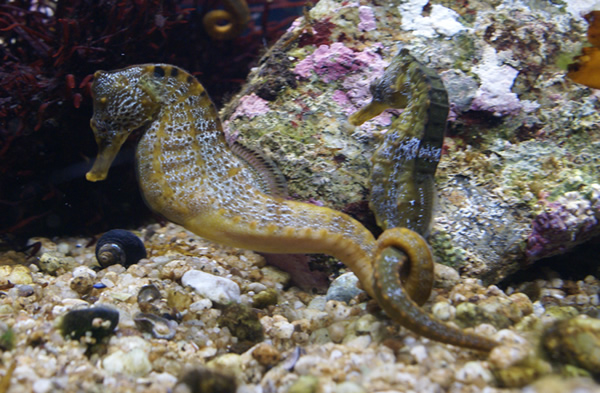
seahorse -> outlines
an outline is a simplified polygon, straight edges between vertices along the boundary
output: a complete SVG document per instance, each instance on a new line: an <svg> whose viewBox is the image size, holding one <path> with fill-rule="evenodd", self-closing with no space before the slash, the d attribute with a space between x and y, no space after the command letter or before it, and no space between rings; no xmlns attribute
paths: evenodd
<svg viewBox="0 0 600 393"><path fill-rule="evenodd" d="M381 144L373 155L373 172L371 178L370 208L374 212L378 225L384 229L392 227L405 227L424 235L428 232L431 220L435 193L434 176L440 157L449 109L447 93L439 76L432 70L419 63L407 50L403 48L386 69L383 76L372 83L370 89L373 97L370 103L350 116L349 122L354 125L359 125L389 108L404 109L401 115L394 120L386 133Z"/></svg>
<svg viewBox="0 0 600 393"><path fill-rule="evenodd" d="M230 40L235 38L242 34L250 19L250 12L246 0L223 0L223 10L213 10L207 13L203 19L203 24L206 32L215 40Z"/></svg>
<svg viewBox="0 0 600 393"><path fill-rule="evenodd" d="M95 72L92 88L94 113L90 123L99 149L97 159L86 177L90 182L106 179L111 163L132 130L143 129L142 135L136 149L137 174L141 191L148 206L168 219L207 239L230 246L272 253L322 253L332 255L346 264L357 276L364 290L378 301L384 311L401 324L428 338L460 346L486 351L498 344L493 340L464 332L433 319L418 306L428 300L433 280L433 257L425 240L415 232L405 228L392 228L385 231L378 240L360 223L344 213L331 209L269 195L259 190L256 177L246 163L234 154L225 139L221 123L214 105L201 84L193 77L178 67L164 64L148 64L132 66L111 72ZM408 269L398 268L404 259L408 259ZM400 270L407 273L401 282Z"/></svg>

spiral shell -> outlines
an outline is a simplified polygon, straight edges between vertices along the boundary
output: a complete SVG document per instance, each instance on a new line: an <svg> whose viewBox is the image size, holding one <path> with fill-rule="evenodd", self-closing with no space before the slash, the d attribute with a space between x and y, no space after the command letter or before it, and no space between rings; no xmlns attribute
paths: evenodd
<svg viewBox="0 0 600 393"><path fill-rule="evenodd" d="M100 266L104 268L116 264L120 264L126 267L136 263L141 259L147 256L146 250L142 241L134 233L121 229L115 229L107 232L98 240L95 251L97 260Z"/></svg>

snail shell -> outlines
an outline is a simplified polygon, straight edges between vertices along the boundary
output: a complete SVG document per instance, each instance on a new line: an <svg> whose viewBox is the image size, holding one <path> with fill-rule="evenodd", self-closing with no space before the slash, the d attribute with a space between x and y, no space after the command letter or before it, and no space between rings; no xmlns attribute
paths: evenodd
<svg viewBox="0 0 600 393"><path fill-rule="evenodd" d="M99 240L95 248L96 257L100 266L104 268L116 264L120 264L126 267L136 263L141 259L147 256L146 250L142 241L134 233L121 229L116 229L106 232Z"/></svg>
<svg viewBox="0 0 600 393"><path fill-rule="evenodd" d="M175 336L176 332L177 324L175 321L169 320L153 314L143 313L138 313L134 318L135 325L140 331L152 334L153 337L157 338L170 340Z"/></svg>

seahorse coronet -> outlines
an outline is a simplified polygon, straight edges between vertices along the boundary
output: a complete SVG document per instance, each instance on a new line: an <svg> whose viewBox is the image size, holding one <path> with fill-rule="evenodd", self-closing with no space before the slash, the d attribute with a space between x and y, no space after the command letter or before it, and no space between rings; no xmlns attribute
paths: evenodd
<svg viewBox="0 0 600 393"><path fill-rule="evenodd" d="M142 134L136 148L136 169L141 192L149 207L166 218L209 240L235 247L273 253L320 253L332 255L346 264L357 276L364 290L379 301L382 307L394 320L433 339L488 351L493 343L463 332L432 320L409 296L413 296L420 302L426 300L430 293L420 293L430 280L421 275L432 277L433 259L427 243L418 233L406 228L388 228L378 240L358 221L339 211L269 195L260 190L259 181L247 163L238 157L227 143L215 107L201 84L183 69L165 64L142 64L114 71L96 73L92 88L94 111L91 123L99 149L96 161L86 176L91 181L103 180L122 143L133 130L142 129ZM406 258L410 259L409 277L405 279L409 295L400 280L381 276L382 271L388 276L399 277L398 267ZM405 171L405 177L415 173Z"/></svg>

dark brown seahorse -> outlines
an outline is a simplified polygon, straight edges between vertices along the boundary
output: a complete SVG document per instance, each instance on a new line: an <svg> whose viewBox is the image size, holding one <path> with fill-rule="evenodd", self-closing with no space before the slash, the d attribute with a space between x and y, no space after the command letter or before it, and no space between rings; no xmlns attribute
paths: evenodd
<svg viewBox="0 0 600 393"><path fill-rule="evenodd" d="M359 125L389 108L404 109L401 115L394 120L384 136L381 144L373 155L373 173L371 179L371 189L370 206L375 214L378 225L385 229L393 227L406 227L423 235L427 234L432 217L433 203L435 195L434 176L440 158L449 108L447 94L442 82L437 74L417 61L407 50L401 50L385 71L383 76L371 85L372 102L349 117L350 124Z"/></svg>

